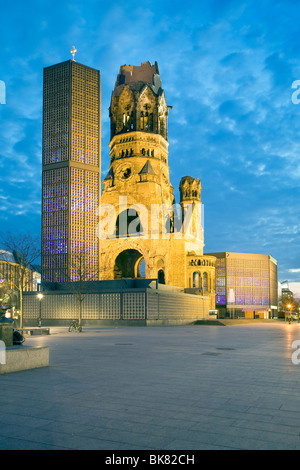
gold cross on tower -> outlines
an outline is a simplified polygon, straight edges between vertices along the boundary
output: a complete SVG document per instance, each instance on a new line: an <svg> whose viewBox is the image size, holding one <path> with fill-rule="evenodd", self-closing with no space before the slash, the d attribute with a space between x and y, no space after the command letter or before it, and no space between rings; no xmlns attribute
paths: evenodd
<svg viewBox="0 0 300 470"><path fill-rule="evenodd" d="M77 48L76 50L75 46L73 46L71 51L69 52L71 53L73 57L73 61L75 61L74 57L76 52L77 52Z"/></svg>

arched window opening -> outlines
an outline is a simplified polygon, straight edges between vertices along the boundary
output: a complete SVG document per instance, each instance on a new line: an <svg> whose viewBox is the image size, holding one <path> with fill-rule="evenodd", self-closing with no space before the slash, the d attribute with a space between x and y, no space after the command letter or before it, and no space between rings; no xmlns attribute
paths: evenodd
<svg viewBox="0 0 300 470"><path fill-rule="evenodd" d="M133 114L130 110L131 106L129 105L127 105L122 117L123 127L123 131L127 132L133 129Z"/></svg>
<svg viewBox="0 0 300 470"><path fill-rule="evenodd" d="M200 273L198 272L194 272L193 275L193 288L199 288L201 287L200 283L201 283Z"/></svg>
<svg viewBox="0 0 300 470"><path fill-rule="evenodd" d="M206 292L208 291L208 274L205 272L203 275L203 291Z"/></svg>
<svg viewBox="0 0 300 470"><path fill-rule="evenodd" d="M140 236L143 232L143 230L139 215L135 210L131 209L127 209L119 214L117 219L116 226L116 237L121 238L125 238L129 237Z"/></svg>
<svg viewBox="0 0 300 470"><path fill-rule="evenodd" d="M159 269L158 274L158 283L163 284L165 284L165 274L163 269Z"/></svg>
<svg viewBox="0 0 300 470"><path fill-rule="evenodd" d="M141 111L140 118L140 129L146 131L152 131L153 129L153 113L149 113L147 110L145 111ZM148 109L150 107L147 105L145 105L145 109Z"/></svg>

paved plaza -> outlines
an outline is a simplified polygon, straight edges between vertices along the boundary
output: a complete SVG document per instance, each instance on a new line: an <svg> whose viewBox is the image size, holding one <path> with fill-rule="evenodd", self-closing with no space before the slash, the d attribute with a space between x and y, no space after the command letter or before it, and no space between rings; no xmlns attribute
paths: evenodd
<svg viewBox="0 0 300 470"><path fill-rule="evenodd" d="M292 347L294 340L300 340L300 323L269 322L226 326L128 327L85 328L82 333L68 332L66 328L51 328L50 336L29 336L23 346L50 346L50 367L0 375L1 400L0 405L0 450L12 449L53 450L59 449L100 450L179 450L300 449L300 365L297 360L297 350Z"/></svg>

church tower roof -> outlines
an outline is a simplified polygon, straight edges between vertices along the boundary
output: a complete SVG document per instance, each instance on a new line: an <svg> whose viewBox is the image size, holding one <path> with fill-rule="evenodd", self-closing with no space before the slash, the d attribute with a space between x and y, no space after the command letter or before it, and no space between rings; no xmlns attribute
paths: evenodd
<svg viewBox="0 0 300 470"><path fill-rule="evenodd" d="M127 65L120 66L120 71L118 75L115 83L115 87L113 92L113 96L119 96L123 89L126 84L133 91L140 92L146 83L151 88L153 92L157 95L162 91L161 86L161 80L159 75L159 71L157 62L153 65L148 61L143 63L139 66Z"/></svg>
<svg viewBox="0 0 300 470"><path fill-rule="evenodd" d="M142 169L139 173L140 175L143 174L151 174L155 175L156 173L153 168L149 160L147 160L147 161Z"/></svg>

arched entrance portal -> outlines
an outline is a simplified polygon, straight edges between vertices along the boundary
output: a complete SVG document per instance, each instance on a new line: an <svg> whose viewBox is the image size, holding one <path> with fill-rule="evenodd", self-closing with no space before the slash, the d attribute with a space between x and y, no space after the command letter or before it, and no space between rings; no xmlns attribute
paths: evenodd
<svg viewBox="0 0 300 470"><path fill-rule="evenodd" d="M115 261L114 272L114 279L129 278L141 278L145 277L145 270L144 266L145 264L143 255L138 251L134 249L127 249L120 253L117 257Z"/></svg>

